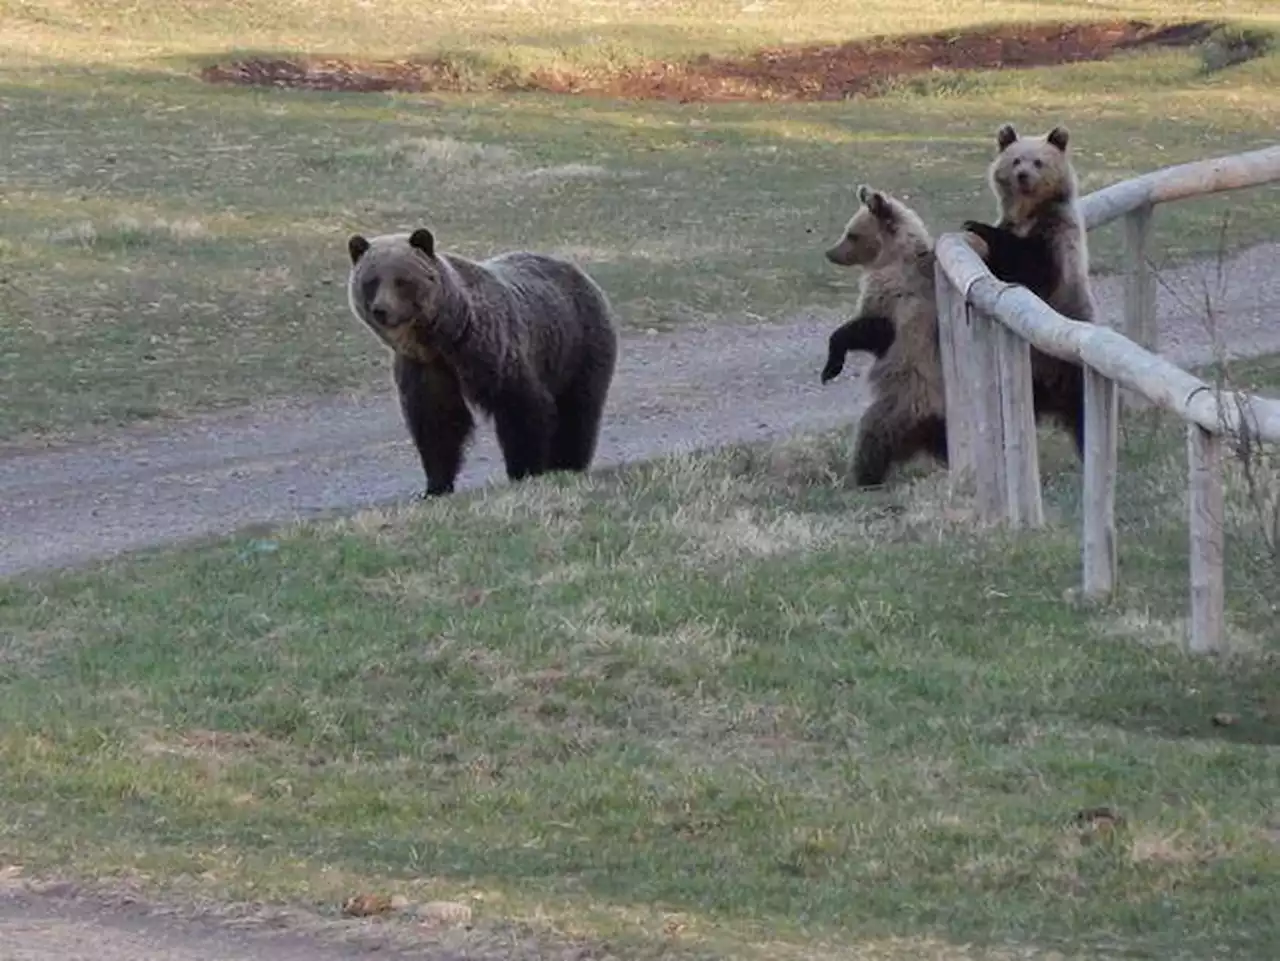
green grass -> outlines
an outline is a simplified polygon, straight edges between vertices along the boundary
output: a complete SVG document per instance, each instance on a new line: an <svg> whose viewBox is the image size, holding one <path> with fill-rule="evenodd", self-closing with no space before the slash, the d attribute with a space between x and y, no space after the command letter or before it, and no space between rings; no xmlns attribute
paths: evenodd
<svg viewBox="0 0 1280 961"><path fill-rule="evenodd" d="M615 62L997 20L1093 17L1087 4L887 4L770 3L762 12L722 3L622 6L607 24L595 4L212 3L0 2L4 125L0 272L0 442L63 437L139 420L236 407L266 399L387 389L383 351L347 315L345 237L350 231L382 232L429 221L449 249L475 256L522 245L573 254L605 284L629 327L671 329L693 320L768 319L849 300L853 278L820 258L852 209L852 189L861 180L907 194L937 229L992 210L983 178L995 126L1010 118L1027 130L1068 122L1086 190L1171 163L1270 144L1280 121L1280 52L1206 76L1194 50L1026 72L944 75L892 84L883 98L832 104L679 105L533 96L334 95L211 87L191 78L192 66L240 48L378 55L458 51L494 62L516 56L541 64L608 56ZM1280 192L1271 189L1162 209L1156 247L1168 262L1217 250L1218 211L1232 204L1234 245L1274 237ZM1126 4L1106 14L1233 17L1271 30L1278 16L1267 3ZM1100 272L1116 265L1115 230L1100 233L1093 249Z"/></svg>
<svg viewBox="0 0 1280 961"><path fill-rule="evenodd" d="M948 29L986 23L1085 20L1127 16L1157 20L1207 18L1280 25L1280 11L1267 0L1207 0L1203 2L1127 0L1100 6L1081 0L999 0L931 0L906 7L891 0L876 0L855 4L835 0L779 0L758 4L732 0L676 0L672 2L605 5L584 0L501 3L456 0L440 3L404 3L397 0L307 0L274 4L228 0L177 0L162 4L129 0L0 0L0 18L14 26L0 40L17 57L98 63L164 63L175 57L198 61L233 48L373 57L444 56L484 72L508 66L596 68L656 59L680 59L706 52L731 55L773 45L832 41Z"/></svg>
<svg viewBox="0 0 1280 961"><path fill-rule="evenodd" d="M841 229L859 180L904 193L939 227L992 210L983 177L995 126L1012 116L1029 130L1064 120L1072 125L1087 190L1166 164L1266 145L1280 122L1280 56L1254 62L1212 79L1199 79L1196 57L1188 53L982 79L961 95L912 95L835 105L687 107L546 98L335 96L212 89L191 80L64 69L0 73L7 122L25 135L7 142L5 216L0 227L0 357L4 357L0 440L245 404L256 399L386 388L383 350L347 316L345 238L350 231L382 232L429 221L448 248L474 256L521 245L573 254L606 285L628 326L669 328L691 320L769 318L849 300L851 276L827 265L820 252ZM1156 242L1167 260L1215 251L1221 206L1231 204L1234 244L1273 237L1280 192L1264 188L1248 197L1180 204L1161 211ZM1116 264L1117 231L1099 232L1094 255L1101 271ZM1139 70L1151 78L1133 91Z"/></svg>
<svg viewBox="0 0 1280 961"><path fill-rule="evenodd" d="M1078 468L1060 434L1044 444L1050 528L1022 535L977 529L934 472L874 495L846 489L847 440L826 436L670 459L575 479L555 478L191 549L155 552L81 572L0 585L0 861L100 878L129 873L160 889L313 903L327 913L356 889L475 900L476 936L529 921L546 935L611 941L621 956L873 959L1059 957L1255 959L1280 955L1280 846L1274 801L1280 785L1280 635L1274 626L1280 562L1268 555L1236 487L1229 496L1229 658L1192 658L1179 650L1186 607L1185 459L1180 429L1150 420L1126 430L1118 504L1121 589L1110 603L1086 607L1069 599L1079 577ZM1126 823L1111 837L1085 836L1070 822L1081 807L1114 805ZM1276 390L1280 356L1239 368L1234 375Z"/></svg>

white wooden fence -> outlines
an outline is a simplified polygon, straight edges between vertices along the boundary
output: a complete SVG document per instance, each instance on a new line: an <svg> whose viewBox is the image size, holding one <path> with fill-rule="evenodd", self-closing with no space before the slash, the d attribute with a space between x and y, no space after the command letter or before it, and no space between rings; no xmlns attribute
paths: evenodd
<svg viewBox="0 0 1280 961"><path fill-rule="evenodd" d="M1180 416L1188 425L1190 537L1190 650L1201 652L1222 650L1224 622L1222 436L1248 431L1254 440L1280 443L1280 401L1216 388L1153 353L1155 346L1155 279L1146 256L1152 216L1156 204L1280 181L1280 146L1167 168L1104 188L1080 199L1080 208L1089 230L1124 217L1126 259L1124 335L1110 328L1108 317L1093 325L1067 319L1023 287L997 281L960 233L943 234L936 241L940 334L947 411L949 468L957 485L973 491L980 519L1034 528L1044 523L1032 389L1029 343L1047 354L1081 364L1085 377L1085 437L1083 519L1083 592L1092 598L1111 594L1116 579L1115 483L1117 475L1118 387L1123 387Z"/></svg>

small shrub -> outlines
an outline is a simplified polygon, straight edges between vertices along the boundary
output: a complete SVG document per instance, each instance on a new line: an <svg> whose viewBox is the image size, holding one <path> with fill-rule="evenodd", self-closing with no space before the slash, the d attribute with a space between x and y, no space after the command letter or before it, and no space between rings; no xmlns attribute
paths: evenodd
<svg viewBox="0 0 1280 961"><path fill-rule="evenodd" d="M1275 46L1275 35L1270 32L1254 28L1234 26L1222 26L1212 32L1200 45L1202 68L1204 73L1211 73L1267 55Z"/></svg>

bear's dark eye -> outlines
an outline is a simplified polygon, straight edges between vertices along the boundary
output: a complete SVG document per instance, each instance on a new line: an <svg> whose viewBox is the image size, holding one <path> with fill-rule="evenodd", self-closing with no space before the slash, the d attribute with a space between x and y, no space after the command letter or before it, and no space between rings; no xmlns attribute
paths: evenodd
<svg viewBox="0 0 1280 961"><path fill-rule="evenodd" d="M1013 167L1017 167L1021 165L1022 161L1020 157L1013 160Z"/></svg>
<svg viewBox="0 0 1280 961"><path fill-rule="evenodd" d="M1043 167L1043 161L1039 159L1034 159L1034 166L1038 169Z"/></svg>

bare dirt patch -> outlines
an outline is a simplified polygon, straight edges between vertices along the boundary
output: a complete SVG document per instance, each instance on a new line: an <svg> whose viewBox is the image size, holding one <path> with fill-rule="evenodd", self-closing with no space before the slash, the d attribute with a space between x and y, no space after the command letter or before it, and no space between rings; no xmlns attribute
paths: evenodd
<svg viewBox="0 0 1280 961"><path fill-rule="evenodd" d="M892 81L940 70L965 71L1029 68L1107 59L1117 53L1152 47L1190 47L1206 39L1218 25L1207 21L1157 25L1136 19L1083 23L1020 24L901 37L880 37L842 44L767 48L740 59L704 56L685 62L656 61L615 71L536 70L522 76L508 69L480 80L446 59L361 61L328 58L252 59L209 65L200 72L205 82L357 92L402 91L458 91L483 88L508 92L531 91L679 101L832 100L881 94Z"/></svg>

